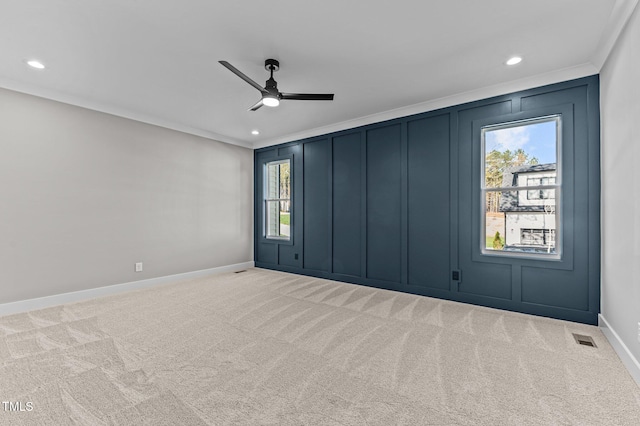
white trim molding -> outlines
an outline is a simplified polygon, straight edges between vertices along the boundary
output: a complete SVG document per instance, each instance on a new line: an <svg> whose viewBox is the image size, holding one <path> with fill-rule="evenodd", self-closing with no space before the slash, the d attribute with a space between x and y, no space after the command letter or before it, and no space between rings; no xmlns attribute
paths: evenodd
<svg viewBox="0 0 640 426"><path fill-rule="evenodd" d="M194 127L174 121L154 116L154 115L135 111L115 106L110 105L93 100L85 99L81 97L23 83L0 77L0 88L30 95L62 103L127 119L171 130L204 138L218 142L239 146L246 148L254 149L251 143L200 128Z"/></svg>
<svg viewBox="0 0 640 426"><path fill-rule="evenodd" d="M600 71L614 47L621 33L637 6L639 0L616 0L611 13L608 18L606 26L598 46L591 59L591 61L598 70Z"/></svg>
<svg viewBox="0 0 640 426"><path fill-rule="evenodd" d="M76 302L93 298L117 294L129 291L147 288L181 280L190 279L253 268L256 265L254 261L240 263L207 269L148 279L78 291L13 302L0 304L0 317L35 310Z"/></svg>
<svg viewBox="0 0 640 426"><path fill-rule="evenodd" d="M598 316L598 325L604 335L612 346L631 375L640 387L640 361L634 357L634 356L616 332L600 313Z"/></svg>
<svg viewBox="0 0 640 426"><path fill-rule="evenodd" d="M585 63L580 65L552 71L498 84L419 103L345 121L274 138L255 142L252 147L256 149L318 136L339 131L348 130L362 126L440 109L511 93L597 74L599 70L592 63Z"/></svg>

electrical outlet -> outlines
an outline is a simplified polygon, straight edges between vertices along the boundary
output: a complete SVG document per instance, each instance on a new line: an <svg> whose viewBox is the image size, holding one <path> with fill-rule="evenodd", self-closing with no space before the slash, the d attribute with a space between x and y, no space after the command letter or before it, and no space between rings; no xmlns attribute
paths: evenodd
<svg viewBox="0 0 640 426"><path fill-rule="evenodd" d="M141 262L137 262L139 263L135 263L135 272L142 272L143 270L143 263Z"/></svg>

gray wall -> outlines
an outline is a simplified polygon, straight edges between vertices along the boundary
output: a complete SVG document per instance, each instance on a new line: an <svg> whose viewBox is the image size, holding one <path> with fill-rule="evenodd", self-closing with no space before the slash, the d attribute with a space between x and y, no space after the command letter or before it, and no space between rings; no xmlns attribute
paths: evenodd
<svg viewBox="0 0 640 426"><path fill-rule="evenodd" d="M640 11L637 7L601 72L602 156L602 237L603 248L601 313L624 342L636 359L640 361L640 343L637 336L640 319L640 131L638 125L640 114L640 54Z"/></svg>
<svg viewBox="0 0 640 426"><path fill-rule="evenodd" d="M253 152L249 149L218 142L114 116L6 90L0 89L0 303L4 303L234 264L253 260ZM144 262L144 272L134 273L134 262Z"/></svg>

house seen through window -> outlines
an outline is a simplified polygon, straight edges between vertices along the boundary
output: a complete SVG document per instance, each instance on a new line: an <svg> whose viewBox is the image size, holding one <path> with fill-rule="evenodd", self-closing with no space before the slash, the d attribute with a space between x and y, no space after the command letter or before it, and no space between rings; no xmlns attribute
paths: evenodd
<svg viewBox="0 0 640 426"><path fill-rule="evenodd" d="M499 254L512 255L517 253L538 256L559 257L560 252L559 241L560 229L559 212L561 184L560 179L558 155L560 151L560 116L549 116L535 119L482 127L482 142L483 148L482 163L482 225L481 246L483 254Z"/></svg>
<svg viewBox="0 0 640 426"><path fill-rule="evenodd" d="M542 199L546 199L555 198L555 191L547 189L543 189L541 190L532 190L527 192L527 199L535 199L537 200ZM527 178L527 186L538 186L551 185L555 184L555 176L551 177L547 177Z"/></svg>
<svg viewBox="0 0 640 426"><path fill-rule="evenodd" d="M264 229L265 237L272 239L289 240L291 236L291 183L290 160L288 159L269 162L265 166L265 208Z"/></svg>

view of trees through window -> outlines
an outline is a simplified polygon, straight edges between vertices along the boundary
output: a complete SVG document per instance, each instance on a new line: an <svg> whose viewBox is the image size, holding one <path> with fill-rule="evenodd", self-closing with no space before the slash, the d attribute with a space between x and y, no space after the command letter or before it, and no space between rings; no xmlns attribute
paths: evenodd
<svg viewBox="0 0 640 426"><path fill-rule="evenodd" d="M555 254L558 228L556 205L559 187L557 154L559 145L558 132L560 121L558 115L531 120L486 127L482 129L483 155L483 178L482 182L483 202L483 250L516 252Z"/></svg>
<svg viewBox="0 0 640 426"><path fill-rule="evenodd" d="M525 152L522 148L512 151L508 149L504 151L500 151L494 147L486 156L485 165L485 179L487 188L499 188L503 187L503 180L505 175L505 171L509 170L517 166L530 165L534 165L539 163L538 159ZM494 212L498 212L501 192L486 192L487 201L486 205L487 211Z"/></svg>

